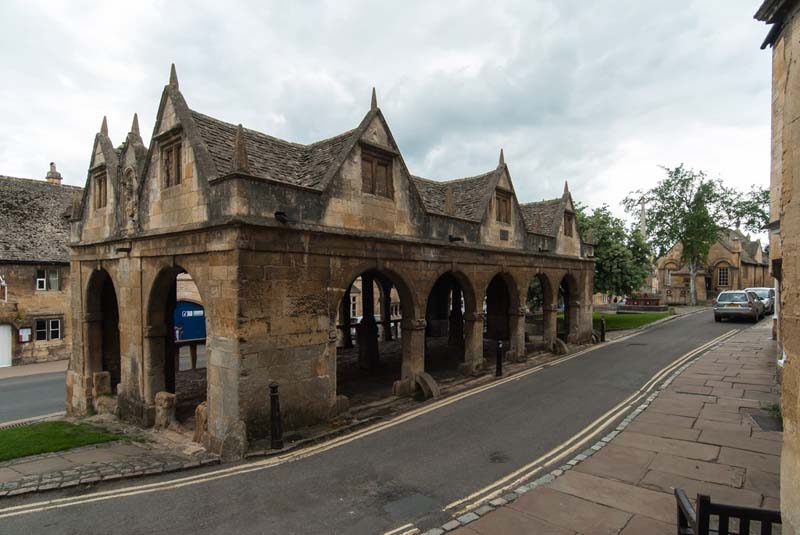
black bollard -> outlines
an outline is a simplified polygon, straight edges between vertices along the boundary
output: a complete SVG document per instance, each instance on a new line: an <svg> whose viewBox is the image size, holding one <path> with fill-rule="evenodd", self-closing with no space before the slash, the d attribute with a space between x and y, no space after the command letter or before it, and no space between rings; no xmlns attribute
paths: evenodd
<svg viewBox="0 0 800 535"><path fill-rule="evenodd" d="M282 433L282 429L280 405L278 390L278 384L274 382L269 385L270 393L270 413L271 435L271 449L279 450L284 448Z"/></svg>
<svg viewBox="0 0 800 535"><path fill-rule="evenodd" d="M502 377L503 345L502 340L497 340L496 364L496 377Z"/></svg>
<svg viewBox="0 0 800 535"><path fill-rule="evenodd" d="M605 343L606 339L606 321L604 317L602 317L600 321L600 341Z"/></svg>

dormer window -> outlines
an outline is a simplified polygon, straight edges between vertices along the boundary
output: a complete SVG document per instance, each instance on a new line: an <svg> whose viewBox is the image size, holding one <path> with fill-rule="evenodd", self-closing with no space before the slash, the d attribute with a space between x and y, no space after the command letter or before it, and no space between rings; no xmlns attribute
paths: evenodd
<svg viewBox="0 0 800 535"><path fill-rule="evenodd" d="M496 190L495 201L496 199L496 221L499 222L509 224L511 223L511 196L510 192L500 190Z"/></svg>
<svg viewBox="0 0 800 535"><path fill-rule="evenodd" d="M574 219L574 214L565 212L564 217L564 232L565 236L569 237L573 237Z"/></svg>
<svg viewBox="0 0 800 535"><path fill-rule="evenodd" d="M162 181L165 189L180 184L182 180L182 145L180 137L177 137L161 142L161 159Z"/></svg>
<svg viewBox="0 0 800 535"><path fill-rule="evenodd" d="M96 172L93 177L94 191L94 208L99 209L105 207L107 204L107 175L105 169Z"/></svg>
<svg viewBox="0 0 800 535"><path fill-rule="evenodd" d="M361 166L362 172L362 192L393 199L393 189L392 158L388 156L362 146Z"/></svg>

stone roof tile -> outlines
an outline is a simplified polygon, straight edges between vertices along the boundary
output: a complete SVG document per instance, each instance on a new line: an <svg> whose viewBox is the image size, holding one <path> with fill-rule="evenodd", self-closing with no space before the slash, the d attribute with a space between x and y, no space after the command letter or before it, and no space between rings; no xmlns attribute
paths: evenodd
<svg viewBox="0 0 800 535"><path fill-rule="evenodd" d="M562 208L563 198L557 198L544 201L520 204L521 212L528 232L542 235L555 237L558 229L559 219L559 214Z"/></svg>
<svg viewBox="0 0 800 535"><path fill-rule="evenodd" d="M40 180L0 176L0 262L69 262L69 218L71 211L74 193L83 191L78 187L53 184Z"/></svg>
<svg viewBox="0 0 800 535"><path fill-rule="evenodd" d="M494 190L494 179L498 169L476 176L447 181L436 181L416 176L411 176L419 192L426 210L432 214L456 217L462 219L477 222L482 221L486 206ZM453 214L447 214L447 198L448 190L452 192Z"/></svg>
<svg viewBox="0 0 800 535"><path fill-rule="evenodd" d="M250 175L302 187L321 190L324 185L323 180L330 167L335 164L341 152L354 135L354 129L337 136L308 145L293 143L252 130L243 129L249 166ZM200 135L207 146L214 162L219 177L228 174L232 171L237 126L208 116L192 110L192 116L196 124Z"/></svg>

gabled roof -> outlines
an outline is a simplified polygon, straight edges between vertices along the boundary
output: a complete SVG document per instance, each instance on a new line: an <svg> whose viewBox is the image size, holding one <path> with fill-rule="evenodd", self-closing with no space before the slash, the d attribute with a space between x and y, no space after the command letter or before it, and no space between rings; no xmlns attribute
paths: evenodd
<svg viewBox="0 0 800 535"><path fill-rule="evenodd" d="M357 128L333 137L308 145L304 145L287 141L252 130L243 129L250 175L305 188L323 190L329 169L338 161L341 154L357 134ZM230 174L232 167L237 126L191 110L191 115L196 124L198 133L208 148L217 174L209 179Z"/></svg>
<svg viewBox="0 0 800 535"><path fill-rule="evenodd" d="M71 212L74 194L83 191L78 187L53 184L40 180L0 176L0 262L69 262L69 217Z"/></svg>
<svg viewBox="0 0 800 535"><path fill-rule="evenodd" d="M502 167L498 167L494 170L480 175L447 181L436 181L416 176L411 177L419 193L426 211L432 214L454 217L475 222L481 222L485 213L487 206L496 187ZM452 195L452 213L447 212L447 201L448 189Z"/></svg>
<svg viewBox="0 0 800 535"><path fill-rule="evenodd" d="M760 261L756 260L761 245L759 240L751 240L737 229L721 229L718 235L718 241L726 248L731 251L736 250L732 242L738 239L741 245L741 261L745 263L761 265L767 265L766 261Z"/></svg>
<svg viewBox="0 0 800 535"><path fill-rule="evenodd" d="M536 202L520 204L521 212L528 232L548 236L555 237L557 234L563 208L563 197Z"/></svg>

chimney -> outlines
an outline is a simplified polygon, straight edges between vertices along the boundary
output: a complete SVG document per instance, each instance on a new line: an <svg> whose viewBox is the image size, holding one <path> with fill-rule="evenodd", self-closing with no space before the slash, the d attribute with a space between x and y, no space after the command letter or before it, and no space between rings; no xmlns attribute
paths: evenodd
<svg viewBox="0 0 800 535"><path fill-rule="evenodd" d="M56 166L54 162L50 162L50 169L46 175L46 179L48 183L56 185L61 185L62 177L60 173L56 170Z"/></svg>

